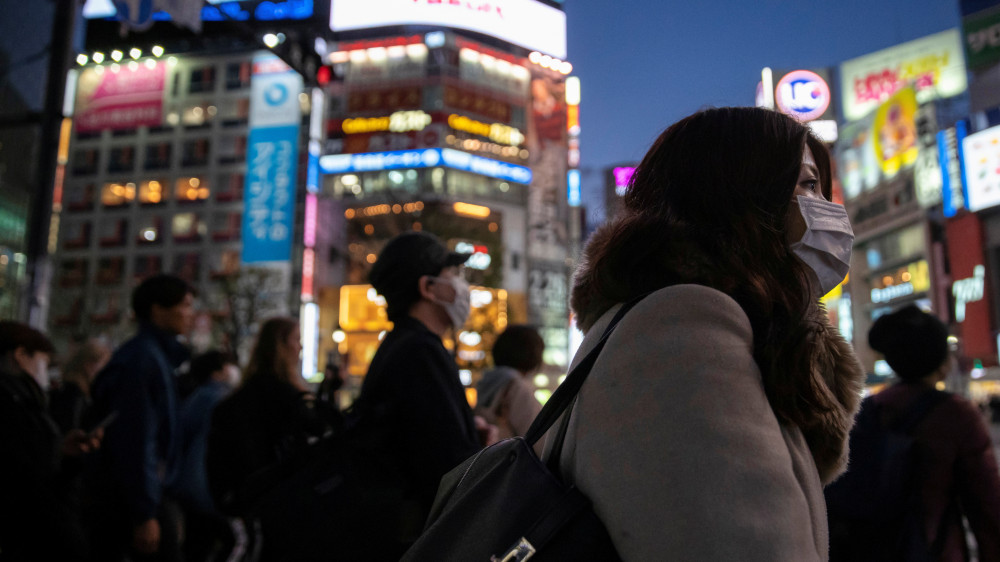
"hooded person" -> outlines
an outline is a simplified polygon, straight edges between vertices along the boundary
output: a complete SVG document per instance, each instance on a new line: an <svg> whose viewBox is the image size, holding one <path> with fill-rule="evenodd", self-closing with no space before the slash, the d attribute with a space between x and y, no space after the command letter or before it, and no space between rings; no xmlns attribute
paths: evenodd
<svg viewBox="0 0 1000 562"><path fill-rule="evenodd" d="M386 552L372 553L370 559L396 560L417 537L431 508L441 477L479 449L481 445L476 421L466 398L455 361L441 340L449 330L458 330L464 325L470 310L470 287L463 277L463 265L470 255L449 251L435 235L421 231L402 233L388 242L373 265L369 277L374 289L386 299L388 319L393 322L393 328L385 337L374 356L354 407L359 428L379 437L376 444L400 476L400 501L393 513L386 513L382 523L394 537L380 546Z"/></svg>

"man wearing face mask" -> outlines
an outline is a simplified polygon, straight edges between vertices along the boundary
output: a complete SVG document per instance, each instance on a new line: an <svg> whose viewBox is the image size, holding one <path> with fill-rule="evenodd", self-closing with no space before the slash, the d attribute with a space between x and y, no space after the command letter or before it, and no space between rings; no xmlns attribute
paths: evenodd
<svg viewBox="0 0 1000 562"><path fill-rule="evenodd" d="M451 252L434 235L424 232L405 232L388 241L369 274L373 288L386 299L389 319L394 324L374 356L355 407L360 425L376 429L404 481L402 493L406 500L397 519L385 524L395 529L398 540L396 560L420 532L434 499L440 478L479 449L481 445L472 411L468 405L455 361L441 341L446 332L462 328L470 310L469 286L462 276L462 266L470 255Z"/></svg>
<svg viewBox="0 0 1000 562"><path fill-rule="evenodd" d="M45 390L48 385L48 363L54 348L45 335L29 326L14 321L0 321L0 450L4 459L0 464L0 560L16 562L34 560L83 560L88 553L75 504L70 497L72 481L80 466L71 459L97 448L100 443L101 431L88 434L76 428L63 437L47 410Z"/></svg>

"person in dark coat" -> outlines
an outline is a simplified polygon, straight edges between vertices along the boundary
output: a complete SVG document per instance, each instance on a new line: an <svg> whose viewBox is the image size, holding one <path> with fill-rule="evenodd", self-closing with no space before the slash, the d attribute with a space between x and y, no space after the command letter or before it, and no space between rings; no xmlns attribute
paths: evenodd
<svg viewBox="0 0 1000 562"><path fill-rule="evenodd" d="M462 266L469 256L449 251L437 237L425 232L405 232L389 241L374 264L369 276L373 287L386 299L389 319L395 324L375 353L354 408L361 428L375 428L386 438L382 445L407 481L402 483L407 505L385 522L398 541L396 560L419 533L432 505L441 477L481 448L477 426L460 380L456 363L441 341L447 331L461 329L470 310L469 286L462 276Z"/></svg>
<svg viewBox="0 0 1000 562"><path fill-rule="evenodd" d="M249 549L256 549L262 542L261 560L299 559L282 550L289 539L283 535L284 529L273 526L273 519L262 518L260 503L289 473L303 457L308 445L327 433L335 422L322 407L318 406L310 387L301 375L300 358L302 349L299 321L288 317L277 317L266 320L260 329L240 386L217 406L213 412L206 459L209 487L217 508L232 518L239 527L236 534L247 537ZM325 537L316 537L318 543Z"/></svg>
<svg viewBox="0 0 1000 562"><path fill-rule="evenodd" d="M50 413L64 433L74 429L82 428L83 420L91 402L91 387L94 379L111 358L111 350L107 344L96 338L90 338L79 343L75 350L62 362L59 382L49 391L49 405Z"/></svg>
<svg viewBox="0 0 1000 562"><path fill-rule="evenodd" d="M917 471L920 507L923 518L923 543L931 548L931 560L946 562L970 560L962 518L966 519L978 546L979 561L1000 560L1000 475L989 432L982 415L975 405L963 397L948 393L933 405L911 432L921 452ZM878 318L869 332L869 346L882 354L899 379L896 384L867 399L877 405L888 420L898 419L926 394L936 392L935 387L944 380L951 367L947 340L948 330L939 319L911 305ZM872 557L865 547L871 547L856 537L832 535L831 561L884 560L881 556Z"/></svg>
<svg viewBox="0 0 1000 562"><path fill-rule="evenodd" d="M189 357L188 349L178 338L190 330L194 315L194 289L181 279L170 275L157 275L143 281L132 293L132 306L139 325L137 334L117 349L94 383L94 417L118 416L106 431L105 442L96 462L88 471L89 490L92 501L95 547L101 546L94 559L119 560L128 555L133 560L179 560L182 535L180 511L170 492L170 485L175 475L179 458L178 402L176 394L176 371Z"/></svg>
<svg viewBox="0 0 1000 562"><path fill-rule="evenodd" d="M174 488L176 496L184 512L186 535L184 547L185 557L188 562L202 562L217 552L222 553L233 542L228 521L216 508L209 491L206 463L207 445L212 413L217 405L240 383L240 373L235 356L213 349L192 359L187 375L192 385L192 391L182 402L179 417L182 458Z"/></svg>
<svg viewBox="0 0 1000 562"><path fill-rule="evenodd" d="M48 412L44 390L48 382L47 373L49 360L54 351L52 344L41 332L18 322L0 321L0 450L4 451L0 465L0 559L6 562L86 560L87 544L70 488L79 468L75 458L99 446L100 432L88 435L79 430L71 431L64 437Z"/></svg>

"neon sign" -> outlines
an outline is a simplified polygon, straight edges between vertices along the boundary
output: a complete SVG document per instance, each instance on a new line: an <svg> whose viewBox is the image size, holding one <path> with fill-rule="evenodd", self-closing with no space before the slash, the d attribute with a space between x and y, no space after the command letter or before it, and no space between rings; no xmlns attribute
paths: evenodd
<svg viewBox="0 0 1000 562"><path fill-rule="evenodd" d="M973 277L959 280L954 282L952 286L952 293L955 299L955 318L957 322L961 322L965 321L966 304L979 301L984 298L985 278L985 267L982 265L976 265L973 270Z"/></svg>
<svg viewBox="0 0 1000 562"><path fill-rule="evenodd" d="M326 155L321 157L319 162L321 171L326 174L340 174L387 170L424 168L441 166L522 184L531 183L532 171L528 168L447 148L429 148L421 150L410 150L353 154Z"/></svg>
<svg viewBox="0 0 1000 562"><path fill-rule="evenodd" d="M255 1L220 0L208 0L208 4L201 8L201 21L275 21L308 19L313 16L313 0ZM83 14L87 19L112 18L118 14L112 0L87 0L83 9ZM157 11L152 14L152 21L171 21L171 15L165 11Z"/></svg>
<svg viewBox="0 0 1000 562"><path fill-rule="evenodd" d="M805 70L796 70L785 75L776 85L775 102L780 111L794 117L801 122L809 121L820 117L829 107L831 100L830 89L826 82L816 73Z"/></svg>
<svg viewBox="0 0 1000 562"><path fill-rule="evenodd" d="M398 111L386 117L360 118L352 118L344 119L342 126L344 133L349 134L366 133L384 131L398 132L417 131L424 129L432 120L431 115L419 110L413 111Z"/></svg>
<svg viewBox="0 0 1000 562"><path fill-rule="evenodd" d="M512 146L517 146L523 143L525 139L524 134L517 128L498 123L488 124L477 121L473 119L455 114L451 114L448 118L448 125L453 129L487 137L495 142Z"/></svg>

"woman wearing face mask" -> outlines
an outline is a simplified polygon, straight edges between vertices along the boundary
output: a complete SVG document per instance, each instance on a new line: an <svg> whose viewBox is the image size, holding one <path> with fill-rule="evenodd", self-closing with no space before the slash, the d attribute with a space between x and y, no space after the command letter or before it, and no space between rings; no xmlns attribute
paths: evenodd
<svg viewBox="0 0 1000 562"><path fill-rule="evenodd" d="M400 503L379 517L379 527L388 535L368 545L361 560L397 560L421 531L434 499L440 478L451 469L476 452L481 446L476 424L459 378L457 365L441 340L446 334L462 328L470 311L469 285L463 278L462 265L470 256L449 251L434 235L422 231L403 233L389 241L374 264L369 276L373 286L386 300L388 317L394 328L385 336L373 358L354 408L360 427L385 454L387 464L394 467L400 476L398 487Z"/></svg>
<svg viewBox="0 0 1000 562"><path fill-rule="evenodd" d="M844 207L830 202L831 182L828 152L803 126L783 114L756 108L719 108L696 113L669 127L650 148L631 180L621 213L592 236L574 281L571 304L586 335L576 360L593 348L621 304L646 295L622 320L603 349L570 414L565 443L558 461L562 476L589 496L623 560L691 560L818 561L828 559L826 516L822 487L845 469L847 438L860 397L863 371L850 348L828 321L817 300L847 274L853 236Z"/></svg>

